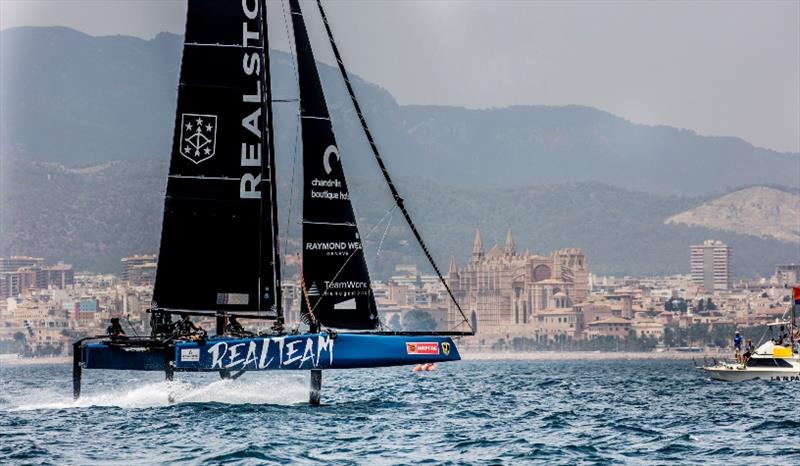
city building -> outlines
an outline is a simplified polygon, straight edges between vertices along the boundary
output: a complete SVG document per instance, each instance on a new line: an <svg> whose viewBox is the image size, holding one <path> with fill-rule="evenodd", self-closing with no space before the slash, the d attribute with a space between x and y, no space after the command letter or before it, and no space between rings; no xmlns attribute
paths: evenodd
<svg viewBox="0 0 800 466"><path fill-rule="evenodd" d="M469 319L477 325L476 331L483 333L530 333L535 314L546 309L570 308L573 304L585 301L588 291L588 275L586 257L580 250L574 248L562 249L554 252L549 256L541 256L527 252L520 254L516 252L512 234L509 229L503 250L496 244L488 254L484 253L480 232L476 232L472 255L467 265L459 270L454 257L451 261L448 282L456 298ZM453 326L464 320L454 305L449 303L449 320Z"/></svg>
<svg viewBox="0 0 800 466"><path fill-rule="evenodd" d="M625 338L631 329L632 323L630 320L619 317L611 317L600 320L587 323L587 329L586 334L587 338L594 338L604 336L609 336L617 338Z"/></svg>
<svg viewBox="0 0 800 466"><path fill-rule="evenodd" d="M782 264L777 266L773 278L773 282L777 285L790 287L796 284L800 283L800 264Z"/></svg>
<svg viewBox="0 0 800 466"><path fill-rule="evenodd" d="M46 289L51 287L63 289L74 284L74 271L71 265L60 262L51 266L46 265L44 259L24 256L13 256L6 258L0 257L0 299L19 296L29 291Z"/></svg>
<svg viewBox="0 0 800 466"><path fill-rule="evenodd" d="M712 240L707 240L701 245L695 245L690 247L691 255L691 275L692 283L696 286L710 292L721 290L728 290L731 285L730 260L731 260L731 248L720 241Z"/></svg>
<svg viewBox="0 0 800 466"><path fill-rule="evenodd" d="M45 266L45 260L42 258L23 256L12 256L10 257L0 257L0 273L5 272L14 272L22 268L31 267L36 267L40 268Z"/></svg>
<svg viewBox="0 0 800 466"><path fill-rule="evenodd" d="M157 257L155 254L149 255L145 254L126 257L121 258L122 268L122 274L121 278L123 282L134 285L148 285L152 286L154 284L157 261Z"/></svg>

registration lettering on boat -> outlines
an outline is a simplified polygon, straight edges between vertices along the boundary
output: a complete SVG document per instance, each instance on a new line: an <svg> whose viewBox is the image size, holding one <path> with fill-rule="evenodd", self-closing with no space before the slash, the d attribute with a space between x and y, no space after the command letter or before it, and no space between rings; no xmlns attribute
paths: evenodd
<svg viewBox="0 0 800 466"><path fill-rule="evenodd" d="M439 355L439 346L437 342L406 342L407 354L412 355Z"/></svg>
<svg viewBox="0 0 800 466"><path fill-rule="evenodd" d="M776 382L795 382L800 381L800 376L771 376L769 381Z"/></svg>

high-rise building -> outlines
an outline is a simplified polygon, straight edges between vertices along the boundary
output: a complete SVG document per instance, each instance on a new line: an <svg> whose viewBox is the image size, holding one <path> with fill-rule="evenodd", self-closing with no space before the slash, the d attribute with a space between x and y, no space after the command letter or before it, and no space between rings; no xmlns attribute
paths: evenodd
<svg viewBox="0 0 800 466"><path fill-rule="evenodd" d="M146 278L145 282L151 281L150 273L154 274L152 278L154 281L154 276L157 258L155 254L151 255L136 255L122 258L121 260L123 268L122 276L122 280L136 285L141 278Z"/></svg>
<svg viewBox="0 0 800 466"><path fill-rule="evenodd" d="M60 263L50 266L44 267L43 271L46 281L46 287L49 287L63 289L74 284L74 270L72 265L59 262Z"/></svg>
<svg viewBox="0 0 800 466"><path fill-rule="evenodd" d="M45 265L44 259L24 256L13 256L9 257L0 257L0 298L14 297L36 289L46 289L50 287L63 288L74 284L74 272L71 265L60 262L52 266Z"/></svg>
<svg viewBox="0 0 800 466"><path fill-rule="evenodd" d="M12 256L10 257L0 257L0 272L15 272L21 268L28 267L44 267L45 263L44 258L39 258L24 256Z"/></svg>
<svg viewBox="0 0 800 466"><path fill-rule="evenodd" d="M157 265L155 262L151 262L132 266L128 268L128 275L127 280L129 284L142 286L143 285L154 286Z"/></svg>
<svg viewBox="0 0 800 466"><path fill-rule="evenodd" d="M707 240L701 245L694 245L690 247L691 255L690 263L691 265L691 277L693 284L704 289L709 292L717 290L729 290L731 283L730 263L731 257L731 248L720 241L712 240Z"/></svg>

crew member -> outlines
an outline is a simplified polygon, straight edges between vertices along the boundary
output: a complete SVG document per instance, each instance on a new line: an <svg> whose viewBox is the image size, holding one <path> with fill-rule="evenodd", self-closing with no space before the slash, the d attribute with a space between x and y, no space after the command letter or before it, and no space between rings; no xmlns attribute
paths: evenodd
<svg viewBox="0 0 800 466"><path fill-rule="evenodd" d="M781 325L780 330L778 345L783 345L789 340L789 336L787 331L786 330L785 326Z"/></svg>
<svg viewBox="0 0 800 466"><path fill-rule="evenodd" d="M171 335L175 330L175 324L172 320L172 314L161 312L153 312L151 320L151 326L153 331L153 335Z"/></svg>
<svg viewBox="0 0 800 466"><path fill-rule="evenodd" d="M192 340L201 340L206 338L206 331L195 324L191 320L191 316L187 314L182 316L181 320L177 322L175 332L176 336Z"/></svg>
<svg viewBox="0 0 800 466"><path fill-rule="evenodd" d="M119 318L114 317L110 319L111 324L107 328L107 333L112 339L125 338L125 332L120 323Z"/></svg>
<svg viewBox="0 0 800 466"><path fill-rule="evenodd" d="M251 336L255 335L252 332L246 331L236 317L232 315L228 317L228 323L226 327L226 331L229 335L241 337Z"/></svg>

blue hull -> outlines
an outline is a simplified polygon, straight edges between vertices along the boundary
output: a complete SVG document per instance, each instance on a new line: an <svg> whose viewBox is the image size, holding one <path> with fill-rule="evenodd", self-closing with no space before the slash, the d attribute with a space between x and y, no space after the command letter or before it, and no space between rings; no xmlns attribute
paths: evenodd
<svg viewBox="0 0 800 466"><path fill-rule="evenodd" d="M93 343L83 346L81 352L81 367L88 369L148 370L162 371L171 366L177 371L211 371L228 370L233 371L335 369L364 368L406 365L435 362L457 361L461 359L457 348L450 337L359 334L338 334L316 333L308 334L237 339L231 338L215 338L202 342L178 342L166 349L150 349L138 347L123 347L101 343Z"/></svg>

